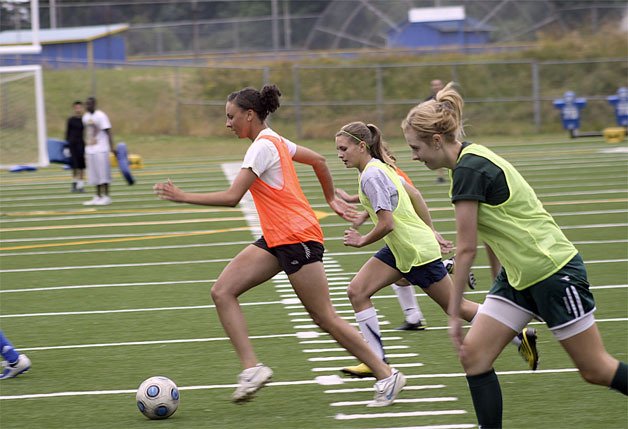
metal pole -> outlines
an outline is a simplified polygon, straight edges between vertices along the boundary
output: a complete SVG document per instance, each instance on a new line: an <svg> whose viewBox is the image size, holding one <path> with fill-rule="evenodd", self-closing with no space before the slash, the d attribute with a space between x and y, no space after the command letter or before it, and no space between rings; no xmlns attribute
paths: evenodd
<svg viewBox="0 0 628 429"><path fill-rule="evenodd" d="M175 73L175 129L177 135L181 135L181 113L180 90L180 70L177 66L174 71Z"/></svg>
<svg viewBox="0 0 628 429"><path fill-rule="evenodd" d="M278 18L279 20L278 11L278 5L277 0L271 0L271 4L272 26L272 35L273 51L279 51L279 37Z"/></svg>
<svg viewBox="0 0 628 429"><path fill-rule="evenodd" d="M294 92L294 107L296 135L299 140L302 136L302 125L301 110L300 91L299 74L299 70L297 65L293 65L292 69Z"/></svg>
<svg viewBox="0 0 628 429"><path fill-rule="evenodd" d="M384 96L383 97L382 67L378 64L375 69L376 87L376 109L378 121L378 126L382 127L384 122L383 100Z"/></svg>
<svg viewBox="0 0 628 429"><path fill-rule="evenodd" d="M53 28L57 28L57 24L56 5L56 0L50 0L49 4L50 24L50 28L55 29Z"/></svg>
<svg viewBox="0 0 628 429"><path fill-rule="evenodd" d="M289 4L290 6L290 0L284 0L283 5L284 21L283 19L284 37L284 48L287 50L291 49L291 22Z"/></svg>
<svg viewBox="0 0 628 429"><path fill-rule="evenodd" d="M535 131L540 133L542 120L541 109L540 91L539 68L538 64L535 60L531 65L532 83L532 95L533 101L534 119Z"/></svg>

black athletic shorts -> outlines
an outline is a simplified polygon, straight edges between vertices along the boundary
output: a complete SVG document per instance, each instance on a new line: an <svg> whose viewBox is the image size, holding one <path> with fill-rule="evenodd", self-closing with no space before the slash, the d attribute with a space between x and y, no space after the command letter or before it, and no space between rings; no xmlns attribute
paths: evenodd
<svg viewBox="0 0 628 429"><path fill-rule="evenodd" d="M77 143L69 143L68 146L70 153L70 166L74 169L86 169L85 156L85 144Z"/></svg>
<svg viewBox="0 0 628 429"><path fill-rule="evenodd" d="M314 241L310 241L299 243L276 246L277 247L269 248L266 241L263 236L252 244L267 251L277 258L282 270L288 275L295 273L304 265L316 262L323 261L324 247L321 243Z"/></svg>

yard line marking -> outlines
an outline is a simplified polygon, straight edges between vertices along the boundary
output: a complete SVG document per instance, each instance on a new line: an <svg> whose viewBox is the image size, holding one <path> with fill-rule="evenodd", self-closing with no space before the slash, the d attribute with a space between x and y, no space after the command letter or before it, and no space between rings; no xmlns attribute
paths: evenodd
<svg viewBox="0 0 628 429"><path fill-rule="evenodd" d="M395 399L395 404L404 403L424 403L447 402L457 401L460 400L456 397L430 397L426 398L417 398L401 399L399 398ZM360 406L367 405L373 401L343 401L341 402L334 402L329 405L335 407L353 406L362 405Z"/></svg>
<svg viewBox="0 0 628 429"><path fill-rule="evenodd" d="M431 416L454 415L466 414L468 412L464 410L446 410L442 411L422 411L400 412L373 413L363 414L345 414L341 413L333 417L337 420L348 420L365 419L384 418L407 417L420 417Z"/></svg>
<svg viewBox="0 0 628 429"><path fill-rule="evenodd" d="M391 427L389 428L372 428L375 429L466 429L477 428L477 424L444 424L442 425L416 426Z"/></svg>
<svg viewBox="0 0 628 429"><path fill-rule="evenodd" d="M30 399L49 398L69 396L103 395L118 394L135 394L137 389L120 389L118 390L71 391L36 394L4 395L0 396L0 400ZM557 369L551 369L531 371L532 370L520 371L496 371L498 375L548 374L557 374L578 372L577 368L559 368ZM463 373L452 373L446 374L440 373L438 374L406 375L406 379L420 378L424 379L429 378L461 378L467 376ZM237 387L237 384L225 384L223 385L180 386L179 390L207 390L229 388ZM318 385L317 380L299 380L295 381L272 382L267 384L268 386ZM348 378L343 380L348 383L368 382L372 382L372 379L354 379ZM373 391L370 387L369 391Z"/></svg>
<svg viewBox="0 0 628 429"><path fill-rule="evenodd" d="M235 228L230 228L183 233L168 233L160 235L154 235L139 237L127 237L107 239L77 241L61 243L47 243L30 245L26 245L7 247L0 247L0 251L30 249L54 247L71 246L76 246L90 244L96 244L122 242L160 239L168 238L207 235L231 232L244 231L248 230L248 227L233 227ZM57 253L66 253L68 252L61 251ZM118 249L122 251L127 249Z"/></svg>
<svg viewBox="0 0 628 429"><path fill-rule="evenodd" d="M345 355L343 356L317 357L306 359L310 362L327 362L349 360L355 360L356 358L350 355ZM388 358L397 358L416 357L419 355L416 353L410 353L390 354L386 353ZM400 348L397 346L386 347L387 351L389 349ZM424 364L419 364L415 366L421 366ZM395 365L396 368L399 365ZM404 348L408 348L407 346ZM389 340L388 338L385 339Z"/></svg>
<svg viewBox="0 0 628 429"><path fill-rule="evenodd" d="M341 393L349 393L368 392L372 392L374 388L370 387L368 388L355 388L333 389L324 391L324 393L332 394ZM403 387L403 391L425 390L428 389L439 389L447 387L443 384L438 384L434 385L409 386Z"/></svg>

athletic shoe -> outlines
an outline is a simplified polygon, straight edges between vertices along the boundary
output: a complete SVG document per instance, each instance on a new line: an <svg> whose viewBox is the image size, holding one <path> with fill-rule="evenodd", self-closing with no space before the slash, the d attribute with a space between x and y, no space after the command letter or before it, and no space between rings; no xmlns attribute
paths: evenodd
<svg viewBox="0 0 628 429"><path fill-rule="evenodd" d="M235 402L245 402L251 399L257 391L261 389L271 379L273 372L270 368L260 363L253 367L246 369L240 373L238 379L239 385L233 394L231 399Z"/></svg>
<svg viewBox="0 0 628 429"><path fill-rule="evenodd" d="M443 260L442 262L445 268L449 274L454 274L455 266L455 256L451 257L453 258ZM469 275L467 283L470 289L474 290L476 286L477 282L473 272L469 270Z"/></svg>
<svg viewBox="0 0 628 429"><path fill-rule="evenodd" d="M392 369L392 374L387 378L379 381L375 383L375 394L374 401L368 404L367 407L382 407L392 405L398 395L406 384L406 380L403 374L396 369Z"/></svg>
<svg viewBox="0 0 628 429"><path fill-rule="evenodd" d="M374 375L371 369L364 363L357 364L359 365L341 368L341 372L350 376L358 378L373 377Z"/></svg>
<svg viewBox="0 0 628 429"><path fill-rule="evenodd" d="M0 379L4 379L13 378L29 370L31 366L31 362L29 358L24 354L20 354L15 362L9 363L3 360L2 365L4 368Z"/></svg>
<svg viewBox="0 0 628 429"><path fill-rule="evenodd" d="M538 366L539 358L538 350L536 346L537 336L536 329L526 327L516 336L522 341L518 348L519 353L526 362L531 370L536 370Z"/></svg>
<svg viewBox="0 0 628 429"><path fill-rule="evenodd" d="M93 204L96 205L110 205L112 202L111 198L108 196L102 196L98 201Z"/></svg>
<svg viewBox="0 0 628 429"><path fill-rule="evenodd" d="M99 200L100 202L100 197L98 196L94 196L91 200L83 202L83 205L88 206L94 205L98 205Z"/></svg>
<svg viewBox="0 0 628 429"><path fill-rule="evenodd" d="M408 323L410 322L404 320L403 324L395 329L396 330L409 331L418 331L425 330L427 326L425 319L421 319L416 323Z"/></svg>

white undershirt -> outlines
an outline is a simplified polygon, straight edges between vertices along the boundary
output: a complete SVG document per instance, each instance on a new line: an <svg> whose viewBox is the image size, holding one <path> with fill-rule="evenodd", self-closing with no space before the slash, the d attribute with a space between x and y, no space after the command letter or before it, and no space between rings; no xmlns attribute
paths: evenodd
<svg viewBox="0 0 628 429"><path fill-rule="evenodd" d="M273 188L277 189L281 189L284 183L279 154L274 144L264 136L272 136L283 141L287 147L291 157L296 153L297 145L289 140L281 137L276 132L269 128L264 128L259 134L248 149L244 157L241 168L249 168L264 182Z"/></svg>

